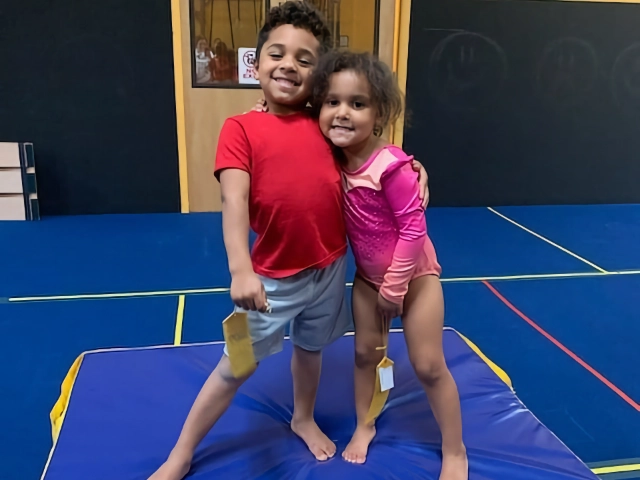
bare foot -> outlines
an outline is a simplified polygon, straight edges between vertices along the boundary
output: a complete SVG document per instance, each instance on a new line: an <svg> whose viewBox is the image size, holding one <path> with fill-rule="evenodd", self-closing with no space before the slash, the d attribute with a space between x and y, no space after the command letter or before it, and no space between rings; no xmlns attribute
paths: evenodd
<svg viewBox="0 0 640 480"><path fill-rule="evenodd" d="M325 461L334 456L336 451L336 446L319 428L314 420L306 421L300 421L292 420L291 425L291 430L304 441L309 449L318 461Z"/></svg>
<svg viewBox="0 0 640 480"><path fill-rule="evenodd" d="M148 480L182 480L188 473L190 469L192 457L173 450L167 460Z"/></svg>
<svg viewBox="0 0 640 480"><path fill-rule="evenodd" d="M468 480L468 460L465 449L459 454L443 454L442 468L439 480Z"/></svg>
<svg viewBox="0 0 640 480"><path fill-rule="evenodd" d="M345 460L351 463L361 464L365 463L368 450L368 448L376 433L375 425L358 425L350 441L342 455Z"/></svg>

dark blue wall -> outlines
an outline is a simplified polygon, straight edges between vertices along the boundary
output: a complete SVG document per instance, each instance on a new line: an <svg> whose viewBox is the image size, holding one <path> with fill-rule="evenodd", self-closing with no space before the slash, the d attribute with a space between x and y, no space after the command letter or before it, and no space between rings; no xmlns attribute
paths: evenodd
<svg viewBox="0 0 640 480"><path fill-rule="evenodd" d="M640 17L640 5L571 2L422 0L412 2L407 99L411 117L405 132L405 148L426 164L429 172L433 204L452 206L479 205L605 203L640 203Z"/></svg>
<svg viewBox="0 0 640 480"><path fill-rule="evenodd" d="M170 1L138 0L62 1L32 0L27 2L3 2L0 12L0 140L34 142L40 203L43 215L107 213L179 212L179 190Z"/></svg>

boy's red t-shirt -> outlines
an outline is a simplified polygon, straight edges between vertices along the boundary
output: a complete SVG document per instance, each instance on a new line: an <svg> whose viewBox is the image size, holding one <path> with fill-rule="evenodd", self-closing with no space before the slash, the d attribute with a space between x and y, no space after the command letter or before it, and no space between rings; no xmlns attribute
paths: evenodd
<svg viewBox="0 0 640 480"><path fill-rule="evenodd" d="M251 112L227 119L220 134L215 162L215 172L217 179L222 169L235 168L248 172L251 177L249 205L250 226L258 236L252 251L252 263L256 273L269 278L285 278L308 268L324 268L346 253L346 236L342 211L341 178L330 147L322 134L316 121L304 113L281 116L257 112Z"/></svg>

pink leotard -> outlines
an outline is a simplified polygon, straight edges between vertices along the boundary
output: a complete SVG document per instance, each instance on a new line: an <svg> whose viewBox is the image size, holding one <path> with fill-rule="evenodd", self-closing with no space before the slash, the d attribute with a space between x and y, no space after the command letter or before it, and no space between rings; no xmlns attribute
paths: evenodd
<svg viewBox="0 0 640 480"><path fill-rule="evenodd" d="M380 294L389 301L401 304L408 290L409 282L414 278L425 275L440 275L441 271L433 244L427 235L425 214L420 202L417 172L413 171L411 164L413 157L408 156L399 148L391 145L375 152L367 162L356 171L343 170L344 211L347 234L354 254L359 275L379 288Z"/></svg>

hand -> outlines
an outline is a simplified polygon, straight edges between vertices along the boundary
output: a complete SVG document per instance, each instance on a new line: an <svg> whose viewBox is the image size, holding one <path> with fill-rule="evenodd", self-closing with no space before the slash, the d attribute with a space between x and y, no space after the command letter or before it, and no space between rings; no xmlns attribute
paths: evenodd
<svg viewBox="0 0 640 480"><path fill-rule="evenodd" d="M252 109L251 111L262 112L268 112L268 107L265 99L263 98L262 98L257 101L255 105Z"/></svg>
<svg viewBox="0 0 640 480"><path fill-rule="evenodd" d="M429 200L428 177L426 170L422 164L416 160L412 160L412 167L414 171L418 172L418 179L420 190L419 196L422 201L422 208L426 210Z"/></svg>
<svg viewBox="0 0 640 480"><path fill-rule="evenodd" d="M247 272L249 273L239 274L232 277L231 287L230 292L233 303L244 310L266 312L268 306L266 294L263 284L257 275L253 272Z"/></svg>
<svg viewBox="0 0 640 480"><path fill-rule="evenodd" d="M377 309L383 319L389 323L395 318L401 316L403 312L403 307L402 303L398 304L391 302L383 297L380 293L378 296Z"/></svg>

